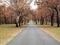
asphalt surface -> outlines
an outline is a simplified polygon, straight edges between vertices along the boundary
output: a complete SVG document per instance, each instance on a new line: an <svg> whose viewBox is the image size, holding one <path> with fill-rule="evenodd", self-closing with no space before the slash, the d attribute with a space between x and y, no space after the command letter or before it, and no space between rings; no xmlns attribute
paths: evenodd
<svg viewBox="0 0 60 45"><path fill-rule="evenodd" d="M60 45L60 42L57 41L46 33L38 28L38 27L35 26L32 21L30 21L29 26L25 29L18 35L11 41L6 45Z"/></svg>

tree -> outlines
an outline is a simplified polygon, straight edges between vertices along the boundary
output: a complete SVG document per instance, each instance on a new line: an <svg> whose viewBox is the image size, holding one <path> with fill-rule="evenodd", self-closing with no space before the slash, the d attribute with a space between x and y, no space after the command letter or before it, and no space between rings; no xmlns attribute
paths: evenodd
<svg viewBox="0 0 60 45"><path fill-rule="evenodd" d="M30 10L29 4L27 4L27 3L23 1L19 1L17 0L15 4L16 4L16 10L15 10L17 14L18 17L19 15L19 20L18 21L20 27L21 23L22 25L24 21L23 20L24 16L28 17L27 16ZM16 19L17 19L17 18L16 17Z"/></svg>
<svg viewBox="0 0 60 45"><path fill-rule="evenodd" d="M53 20L54 20L54 16L55 16L55 14L54 13L56 12L56 19L57 19L57 27L59 27L59 15L58 15L58 5L60 5L60 1L59 0L42 0L40 1L40 0L38 0L38 2L37 3L40 8L41 9L42 6L43 10L38 11L41 12L41 14L42 16L41 17L44 16L44 17L47 17L47 14L51 16L51 26L53 26L54 22ZM47 6L47 11L42 11L45 10ZM44 14L42 12L45 12ZM48 14L48 12L51 12ZM44 16L45 13L45 16ZM45 8L45 9L44 9ZM49 10L49 11L48 11ZM42 14L43 14L43 15Z"/></svg>

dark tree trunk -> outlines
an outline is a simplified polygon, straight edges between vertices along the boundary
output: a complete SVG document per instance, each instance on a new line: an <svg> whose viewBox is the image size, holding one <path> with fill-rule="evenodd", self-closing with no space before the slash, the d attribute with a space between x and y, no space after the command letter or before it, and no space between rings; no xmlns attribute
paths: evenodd
<svg viewBox="0 0 60 45"><path fill-rule="evenodd" d="M11 15L11 25L13 23L12 20L13 17Z"/></svg>
<svg viewBox="0 0 60 45"><path fill-rule="evenodd" d="M36 25L37 23L37 19L35 19Z"/></svg>
<svg viewBox="0 0 60 45"><path fill-rule="evenodd" d="M18 22L15 20L16 27L19 27Z"/></svg>
<svg viewBox="0 0 60 45"><path fill-rule="evenodd" d="M51 26L53 26L54 22L53 20L54 14L52 14L51 17Z"/></svg>
<svg viewBox="0 0 60 45"><path fill-rule="evenodd" d="M46 26L48 21L47 18L47 17L45 18L46 22Z"/></svg>
<svg viewBox="0 0 60 45"><path fill-rule="evenodd" d="M55 9L57 13L57 27L59 27L59 20L58 11L56 7Z"/></svg>
<svg viewBox="0 0 60 45"><path fill-rule="evenodd" d="M17 27L19 27L19 17L17 16L15 20L16 26Z"/></svg>
<svg viewBox="0 0 60 45"><path fill-rule="evenodd" d="M19 19L19 26L21 26L22 20L22 16L20 16Z"/></svg>
<svg viewBox="0 0 60 45"><path fill-rule="evenodd" d="M57 27L59 27L59 18L57 14Z"/></svg>
<svg viewBox="0 0 60 45"><path fill-rule="evenodd" d="M43 25L44 23L44 19L41 15L40 24Z"/></svg>
<svg viewBox="0 0 60 45"><path fill-rule="evenodd" d="M16 27L19 27L18 24L19 23L16 23Z"/></svg>
<svg viewBox="0 0 60 45"><path fill-rule="evenodd" d="M7 21L6 17L4 17L5 21L5 24L7 24L7 23L6 20Z"/></svg>
<svg viewBox="0 0 60 45"><path fill-rule="evenodd" d="M37 25L37 20L36 23Z"/></svg>
<svg viewBox="0 0 60 45"><path fill-rule="evenodd" d="M0 18L0 25L1 23L1 16Z"/></svg>
<svg viewBox="0 0 60 45"><path fill-rule="evenodd" d="M19 26L21 26L21 18L19 16Z"/></svg>
<svg viewBox="0 0 60 45"><path fill-rule="evenodd" d="M2 16L1 23L4 24L4 18Z"/></svg>

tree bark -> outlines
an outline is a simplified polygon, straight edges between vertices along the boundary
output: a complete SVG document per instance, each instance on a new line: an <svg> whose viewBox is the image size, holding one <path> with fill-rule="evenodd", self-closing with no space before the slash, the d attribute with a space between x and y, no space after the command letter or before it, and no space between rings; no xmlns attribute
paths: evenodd
<svg viewBox="0 0 60 45"><path fill-rule="evenodd" d="M46 26L48 22L47 20L47 17L45 18L46 22Z"/></svg>
<svg viewBox="0 0 60 45"><path fill-rule="evenodd" d="M5 21L5 24L7 24L7 23L6 20L7 21L6 17L4 17Z"/></svg>
<svg viewBox="0 0 60 45"><path fill-rule="evenodd" d="M20 16L19 19L19 26L21 26L22 20L22 16Z"/></svg>
<svg viewBox="0 0 60 45"><path fill-rule="evenodd" d="M57 17L56 15L57 19L57 27L59 27L59 20L58 11L56 7L55 9L57 13Z"/></svg>
<svg viewBox="0 0 60 45"><path fill-rule="evenodd" d="M41 15L40 24L43 25L44 23L44 19Z"/></svg>
<svg viewBox="0 0 60 45"><path fill-rule="evenodd" d="M51 25L52 27L54 23L53 20L54 14L52 14L51 17Z"/></svg>

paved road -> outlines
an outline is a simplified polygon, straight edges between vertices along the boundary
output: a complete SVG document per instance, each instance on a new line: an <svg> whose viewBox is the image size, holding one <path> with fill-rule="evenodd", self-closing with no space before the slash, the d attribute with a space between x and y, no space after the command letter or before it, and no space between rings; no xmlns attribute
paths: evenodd
<svg viewBox="0 0 60 45"><path fill-rule="evenodd" d="M8 45L60 45L60 43L54 39L46 33L41 30L34 25L32 21L30 21L29 26L23 31L21 31L23 32L18 35L17 34L17 38L16 36L12 41L7 44Z"/></svg>

